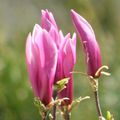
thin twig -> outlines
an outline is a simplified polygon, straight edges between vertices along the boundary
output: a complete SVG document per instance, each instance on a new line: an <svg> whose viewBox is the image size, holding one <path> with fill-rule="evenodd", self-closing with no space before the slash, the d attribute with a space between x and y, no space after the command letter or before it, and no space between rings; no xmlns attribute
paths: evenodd
<svg viewBox="0 0 120 120"><path fill-rule="evenodd" d="M66 120L70 120L70 114L68 110L66 109L64 112L64 119Z"/></svg>
<svg viewBox="0 0 120 120"><path fill-rule="evenodd" d="M41 114L42 118L42 120L46 120L47 114L46 112L42 112Z"/></svg>
<svg viewBox="0 0 120 120"><path fill-rule="evenodd" d="M53 115L52 113L53 117L53 120L56 120L56 104L54 104L53 109ZM53 97L55 101L57 96L57 91L54 91Z"/></svg>
<svg viewBox="0 0 120 120"><path fill-rule="evenodd" d="M56 103L53 107L53 120L56 120Z"/></svg>
<svg viewBox="0 0 120 120"><path fill-rule="evenodd" d="M102 113L100 105L99 97L98 93L98 89L97 91L94 91L94 93L96 105L97 110L99 118L100 117L102 117Z"/></svg>

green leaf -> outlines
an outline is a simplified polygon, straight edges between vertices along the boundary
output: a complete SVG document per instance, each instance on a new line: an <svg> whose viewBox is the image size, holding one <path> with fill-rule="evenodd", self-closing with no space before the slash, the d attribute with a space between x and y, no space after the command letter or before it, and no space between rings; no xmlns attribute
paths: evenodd
<svg viewBox="0 0 120 120"><path fill-rule="evenodd" d="M54 89L55 91L59 92L66 88L66 84L67 84L70 78L66 78L62 79L55 84Z"/></svg>
<svg viewBox="0 0 120 120"><path fill-rule="evenodd" d="M48 118L49 116L49 120L53 120L53 118L52 114L49 114Z"/></svg>
<svg viewBox="0 0 120 120"><path fill-rule="evenodd" d="M113 116L108 110L107 113L107 120L114 120Z"/></svg>
<svg viewBox="0 0 120 120"><path fill-rule="evenodd" d="M40 100L39 98L35 97L34 100L34 105L39 108L40 111L46 111L46 107L44 105Z"/></svg>
<svg viewBox="0 0 120 120"><path fill-rule="evenodd" d="M90 98L89 96L82 97L80 96L79 98L75 99L72 103L71 109L72 109L78 105L80 105L78 104L82 101Z"/></svg>

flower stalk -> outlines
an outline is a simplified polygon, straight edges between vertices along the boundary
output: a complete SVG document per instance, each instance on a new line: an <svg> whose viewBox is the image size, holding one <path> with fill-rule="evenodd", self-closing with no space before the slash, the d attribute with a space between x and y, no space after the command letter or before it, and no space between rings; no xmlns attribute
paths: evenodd
<svg viewBox="0 0 120 120"><path fill-rule="evenodd" d="M98 90L99 87L97 86L99 86L98 79L96 79L91 76L90 77L90 83L93 90L95 99L96 107L99 118L99 120L103 120L101 118L103 117L100 105L99 95Z"/></svg>
<svg viewBox="0 0 120 120"><path fill-rule="evenodd" d="M56 103L53 107L53 120L56 120Z"/></svg>
<svg viewBox="0 0 120 120"><path fill-rule="evenodd" d="M69 105L61 107L62 113L63 111L63 116L64 120L70 120L71 114L69 109L71 106L72 105Z"/></svg>
<svg viewBox="0 0 120 120"><path fill-rule="evenodd" d="M64 120L70 120L70 114L67 109L64 113Z"/></svg>
<svg viewBox="0 0 120 120"><path fill-rule="evenodd" d="M53 109L53 114L52 112L53 120L56 120L56 111L57 107L56 104L54 104ZM56 100L57 96L57 90L54 90L53 97L54 100Z"/></svg>
<svg viewBox="0 0 120 120"><path fill-rule="evenodd" d="M46 120L47 116L47 113L45 112L41 112L43 113L40 112L42 118L42 120Z"/></svg>
<svg viewBox="0 0 120 120"><path fill-rule="evenodd" d="M105 71L102 70L105 69L109 69L108 66L104 66L106 65L102 66L97 70L96 74L95 72L95 77L89 76L90 78L90 83L93 90L95 99L97 112L99 117L99 120L104 120L104 117L103 117L100 105L99 94L98 92L99 88L98 90L99 86L99 82L98 79L100 74L104 73L104 75L109 76L110 76L110 73L109 73Z"/></svg>
<svg viewBox="0 0 120 120"><path fill-rule="evenodd" d="M99 98L98 91L94 91L95 100L96 104L96 108L98 113L99 118L103 116L102 113L101 109L100 104Z"/></svg>

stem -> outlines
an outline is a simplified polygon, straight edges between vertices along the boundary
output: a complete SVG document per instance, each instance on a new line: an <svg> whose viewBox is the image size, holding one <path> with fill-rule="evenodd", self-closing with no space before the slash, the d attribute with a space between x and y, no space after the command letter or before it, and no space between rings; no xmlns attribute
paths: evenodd
<svg viewBox="0 0 120 120"><path fill-rule="evenodd" d="M52 113L53 117L53 120L56 120L56 104L54 104L53 109L53 115ZM53 95L54 101L56 99L57 95L57 91L54 91Z"/></svg>
<svg viewBox="0 0 120 120"><path fill-rule="evenodd" d="M56 120L56 105L54 105L53 108L53 120Z"/></svg>
<svg viewBox="0 0 120 120"><path fill-rule="evenodd" d="M64 119L66 120L70 120L70 114L68 110L66 109L64 112Z"/></svg>
<svg viewBox="0 0 120 120"><path fill-rule="evenodd" d="M42 120L46 120L47 117L47 113L46 112L42 112L41 115L42 116Z"/></svg>
<svg viewBox="0 0 120 120"><path fill-rule="evenodd" d="M94 93L96 105L97 110L99 118L102 117L102 113L100 105L99 97L98 93L98 89L97 91L94 91Z"/></svg>
<svg viewBox="0 0 120 120"><path fill-rule="evenodd" d="M98 89L98 79L93 78L95 77L90 76L90 83L94 93L96 105L97 112L99 117L99 120L105 120L103 118L101 109L99 100Z"/></svg>

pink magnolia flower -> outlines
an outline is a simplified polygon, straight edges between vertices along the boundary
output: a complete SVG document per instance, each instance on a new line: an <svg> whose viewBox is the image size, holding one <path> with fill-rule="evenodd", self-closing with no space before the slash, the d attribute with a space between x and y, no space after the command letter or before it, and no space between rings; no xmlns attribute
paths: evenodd
<svg viewBox="0 0 120 120"><path fill-rule="evenodd" d="M72 102L73 94L73 81L72 74L69 72L72 72L76 61L76 34L74 33L72 38L70 38L70 33L68 33L64 38L64 36L61 30L58 30L58 28L55 21L53 16L52 13L48 12L48 10L44 11L42 11L42 22L41 20L42 27L48 31L56 44L58 52L57 64L56 71L55 75L54 84L56 84L56 82L64 78L69 77L70 79L67 85L66 89L63 90L59 95L60 98L62 98L66 97L70 99L67 102L66 100L66 104L70 104Z"/></svg>
<svg viewBox="0 0 120 120"><path fill-rule="evenodd" d="M71 10L71 14L72 20L77 31L81 39L81 41L83 45L86 56L87 69L88 75L95 77L95 74L97 71L101 66L101 56L99 46L96 40L94 32L92 28L88 22L81 16L73 10ZM100 75L99 73L99 76L97 76L98 78Z"/></svg>
<svg viewBox="0 0 120 120"><path fill-rule="evenodd" d="M57 52L57 48L55 43L49 32L48 32L44 29L39 26L40 25L35 25L32 35L30 33L27 39L26 48L26 57L28 72L30 77L31 83L35 96L39 97L42 102L46 105L50 103L51 101L53 90L53 84L56 70L57 60L57 56L58 56Z"/></svg>
<svg viewBox="0 0 120 120"><path fill-rule="evenodd" d="M76 59L76 36L74 33L73 38L70 38L70 34L68 34L64 37L62 33L62 31L59 31L53 16L52 13L47 10L42 10L41 22L41 26L37 25L35 25L32 35L31 36L31 32L28 36L26 46L26 55L27 67L32 86L35 96L39 97L42 102L46 105L50 103L53 93L53 85L58 81L66 77L70 77L69 83L67 84L67 88L62 91L59 96L62 97L68 97L70 100L69 104L72 100L73 93L72 84L72 76L70 73L73 69Z"/></svg>

